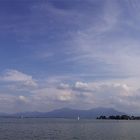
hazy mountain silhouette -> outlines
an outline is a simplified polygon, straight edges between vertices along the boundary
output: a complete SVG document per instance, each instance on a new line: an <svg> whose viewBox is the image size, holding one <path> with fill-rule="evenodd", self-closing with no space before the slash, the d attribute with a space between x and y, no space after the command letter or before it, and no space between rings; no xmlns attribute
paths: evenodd
<svg viewBox="0 0 140 140"><path fill-rule="evenodd" d="M54 118L78 118L76 117L80 116L80 118L95 118L102 115L106 116L117 115L123 115L127 113L120 112L112 108L96 108L88 110L81 110L66 108L61 108L63 109L59 109L48 112L24 112L20 113L12 114L13 117L39 117Z"/></svg>

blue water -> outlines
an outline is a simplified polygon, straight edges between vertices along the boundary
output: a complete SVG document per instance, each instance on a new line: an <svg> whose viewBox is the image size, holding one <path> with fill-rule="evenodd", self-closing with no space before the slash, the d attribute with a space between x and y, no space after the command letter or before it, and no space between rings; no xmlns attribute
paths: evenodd
<svg viewBox="0 0 140 140"><path fill-rule="evenodd" d="M102 120L81 120L79 121L75 120L59 119L36 119L38 118L30 119L25 118L23 119L0 119L0 140L139 140L140 138L140 121L122 121Z"/></svg>

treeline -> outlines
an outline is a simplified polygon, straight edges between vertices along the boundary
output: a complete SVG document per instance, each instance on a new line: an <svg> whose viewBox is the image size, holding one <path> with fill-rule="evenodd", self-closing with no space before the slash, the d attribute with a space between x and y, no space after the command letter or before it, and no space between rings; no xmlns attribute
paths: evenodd
<svg viewBox="0 0 140 140"><path fill-rule="evenodd" d="M109 120L140 120L140 117L136 116L120 115L115 115L117 116L108 116L110 117L105 116L101 116L96 118L96 119L100 119L104 120L108 119Z"/></svg>

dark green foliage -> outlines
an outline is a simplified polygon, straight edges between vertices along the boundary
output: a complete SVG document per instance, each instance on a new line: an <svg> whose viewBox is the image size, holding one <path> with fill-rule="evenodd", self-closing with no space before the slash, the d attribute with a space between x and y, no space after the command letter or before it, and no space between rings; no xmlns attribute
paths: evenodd
<svg viewBox="0 0 140 140"><path fill-rule="evenodd" d="M113 116L113 115L108 117L104 116L102 116L95 118L98 119L103 119L116 120L140 120L140 117L136 116L138 117L134 116L123 115L119 115Z"/></svg>

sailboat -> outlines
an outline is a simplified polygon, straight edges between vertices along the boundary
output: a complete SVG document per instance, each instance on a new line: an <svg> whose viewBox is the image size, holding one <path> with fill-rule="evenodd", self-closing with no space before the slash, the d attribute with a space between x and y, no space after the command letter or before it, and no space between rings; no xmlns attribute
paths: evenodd
<svg viewBox="0 0 140 140"><path fill-rule="evenodd" d="M79 115L77 118L78 122L80 119Z"/></svg>

